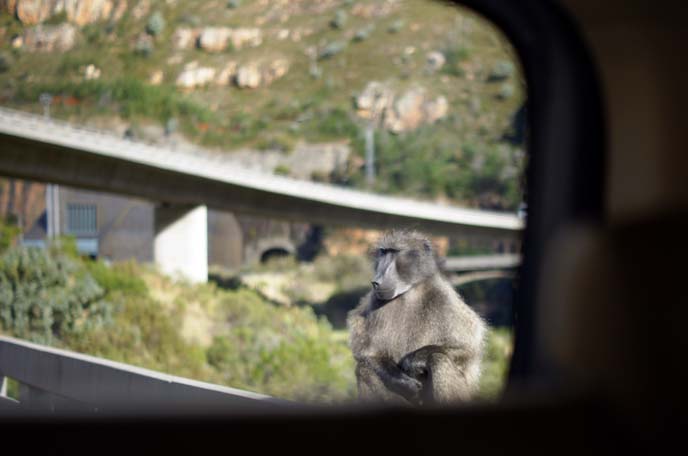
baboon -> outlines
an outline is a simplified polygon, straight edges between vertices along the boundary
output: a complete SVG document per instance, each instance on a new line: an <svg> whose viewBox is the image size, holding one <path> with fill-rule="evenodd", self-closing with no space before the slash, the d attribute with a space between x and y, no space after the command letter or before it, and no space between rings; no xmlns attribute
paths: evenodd
<svg viewBox="0 0 688 456"><path fill-rule="evenodd" d="M350 346L356 361L356 373L359 395L362 400L367 400L416 405L446 403L468 400L475 391L478 383L486 326L480 317L463 301L440 271L436 254L428 238L415 231L391 231L382 236L372 252L375 270L371 290L348 315L347 322L350 333Z"/></svg>

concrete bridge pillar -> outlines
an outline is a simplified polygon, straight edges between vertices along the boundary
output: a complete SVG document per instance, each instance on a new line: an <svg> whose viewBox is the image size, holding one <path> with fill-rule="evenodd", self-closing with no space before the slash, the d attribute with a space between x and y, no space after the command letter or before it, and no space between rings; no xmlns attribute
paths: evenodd
<svg viewBox="0 0 688 456"><path fill-rule="evenodd" d="M154 258L155 262L164 273L175 276L180 276L195 283L207 282L208 273L208 239L207 210L206 206L178 205L161 204L155 208L155 223Z"/></svg>

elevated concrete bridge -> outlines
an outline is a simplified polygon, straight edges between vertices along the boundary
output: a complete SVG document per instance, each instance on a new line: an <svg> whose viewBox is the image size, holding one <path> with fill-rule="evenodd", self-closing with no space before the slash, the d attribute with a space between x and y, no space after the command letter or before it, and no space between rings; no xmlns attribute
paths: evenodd
<svg viewBox="0 0 688 456"><path fill-rule="evenodd" d="M414 200L385 196L323 184L258 173L244 169L231 162L231 155L199 150L195 153L163 148L122 138L110 134L0 107L0 174L7 176L146 198L160 203L156 216L155 259L167 273L180 272L192 280L203 281L207 278L207 207L293 221L305 221L321 224L375 228L412 227L433 233L512 240L519 236L524 222L515 215L438 205Z"/></svg>

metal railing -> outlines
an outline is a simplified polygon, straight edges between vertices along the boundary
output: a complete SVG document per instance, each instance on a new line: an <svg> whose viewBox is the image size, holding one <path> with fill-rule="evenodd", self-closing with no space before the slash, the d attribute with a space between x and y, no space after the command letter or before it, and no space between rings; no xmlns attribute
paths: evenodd
<svg viewBox="0 0 688 456"><path fill-rule="evenodd" d="M190 413L197 414L250 412L283 408L288 402L260 394L183 378L104 359L39 345L21 340L0 336L0 414L15 412L73 414L123 414ZM19 385L18 398L8 397L8 379L16 381Z"/></svg>
<svg viewBox="0 0 688 456"><path fill-rule="evenodd" d="M470 271L491 270L514 269L520 266L522 257L518 254L494 254L492 255L477 255L473 256L469 255L457 257L447 257L444 261L444 267L447 271L458 272Z"/></svg>

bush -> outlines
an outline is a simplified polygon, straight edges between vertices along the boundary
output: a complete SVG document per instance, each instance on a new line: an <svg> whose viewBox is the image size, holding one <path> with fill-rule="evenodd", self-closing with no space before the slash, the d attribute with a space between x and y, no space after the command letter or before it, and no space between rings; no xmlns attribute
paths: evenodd
<svg viewBox="0 0 688 456"><path fill-rule="evenodd" d="M389 25L388 30L389 33L397 33L401 31L405 25L405 22L401 19L399 19L394 21Z"/></svg>
<svg viewBox="0 0 688 456"><path fill-rule="evenodd" d="M487 335L482 366L482 373L480 381L478 397L482 399L493 400L498 398L502 391L504 386L513 349L513 344L511 330L506 328L489 328Z"/></svg>
<svg viewBox="0 0 688 456"><path fill-rule="evenodd" d="M0 53L0 73L4 73L8 71L11 67L13 58L9 55L4 53Z"/></svg>
<svg viewBox="0 0 688 456"><path fill-rule="evenodd" d="M148 85L133 77L124 77L113 81L95 80L76 82L67 80L51 83L40 83L28 85L22 85L15 94L16 100L24 102L35 102L41 93L46 92L58 95L74 97L82 101L95 101L106 95L110 100L119 104L119 114L126 118L137 116L143 116L157 119L162 123L172 117L176 117L189 123L193 121L209 122L215 118L214 114L205 107L190 100L179 94L172 88L164 85L156 86Z"/></svg>
<svg viewBox="0 0 688 456"><path fill-rule="evenodd" d="M336 41L326 45L320 52L318 55L318 60L323 60L328 59L338 54L343 51L346 47L346 43L338 41Z"/></svg>
<svg viewBox="0 0 688 456"><path fill-rule="evenodd" d="M335 14L335 16L330 22L331 27L337 29L343 29L347 21L348 17L345 11L341 10L338 10Z"/></svg>
<svg viewBox="0 0 688 456"><path fill-rule="evenodd" d="M134 47L134 52L139 55L145 57L149 57L153 53L154 47L153 43L149 35L141 35L136 41Z"/></svg>
<svg viewBox="0 0 688 456"><path fill-rule="evenodd" d="M374 29L374 25L370 24L358 30L355 34L353 38L353 41L358 42L360 42L365 40L369 38Z"/></svg>
<svg viewBox="0 0 688 456"><path fill-rule="evenodd" d="M359 134L359 127L352 118L349 112L340 108L333 108L316 114L310 124L306 126L311 133L312 139L329 139L356 138Z"/></svg>
<svg viewBox="0 0 688 456"><path fill-rule="evenodd" d="M488 81L491 82L501 81L506 79L512 76L515 71L514 63L506 60L500 60L495 64L490 73L488 77Z"/></svg>
<svg viewBox="0 0 688 456"><path fill-rule="evenodd" d="M150 17L146 25L146 32L153 36L157 36L161 34L164 29L166 24L165 20L160 12L156 10Z"/></svg>
<svg viewBox="0 0 688 456"><path fill-rule="evenodd" d="M515 149L492 143L466 143L459 149L447 131L452 125L436 125L432 127L426 126L396 136L385 131L377 131L374 138L377 171L375 190L384 193L409 195L413 197L422 196L433 198L444 196L464 204L498 210L515 210L520 201L520 184L516 178L520 172ZM349 180L355 186L365 186L364 168L352 170ZM359 137L349 136L357 153L363 157L364 145Z"/></svg>
<svg viewBox="0 0 688 456"><path fill-rule="evenodd" d="M349 350L326 321L317 319L310 309L275 307L250 290L225 291L210 285L191 285L173 282L132 262L110 265L77 257L74 241L62 240L46 249L12 247L0 257L0 323L3 331L10 335L185 377L242 388L290 399L329 401L351 398L354 392L353 361ZM184 328L198 324L199 313L210 323L211 341L203 344L184 335Z"/></svg>
<svg viewBox="0 0 688 456"><path fill-rule="evenodd" d="M216 336L207 352L208 363L222 373L222 383L242 388L256 390L284 398L325 401L351 398L354 392L353 359L345 344L335 341L331 328L326 321L317 319L309 308L281 308L270 305L248 290L241 290L223 294L222 307L226 313L227 328L222 335Z"/></svg>
<svg viewBox="0 0 688 456"><path fill-rule="evenodd" d="M0 254L1 254L15 243L17 238L21 231L19 227L12 221L8 219L4 219L0 218Z"/></svg>
<svg viewBox="0 0 688 456"><path fill-rule="evenodd" d="M464 77L464 69L459 65L469 57L469 53L468 49L462 46L452 46L444 49L442 52L446 61L440 72L453 76L460 77Z"/></svg>
<svg viewBox="0 0 688 456"><path fill-rule="evenodd" d="M328 256L324 255L317 257L314 263L314 280L324 282L334 282L336 285L336 292L348 291L364 287L369 287L372 274L370 266L370 261L365 256L357 255L347 255L341 254L334 256Z"/></svg>
<svg viewBox="0 0 688 456"><path fill-rule="evenodd" d="M63 251L38 249L20 246L11 248L0 256L0 321L4 329L16 336L40 343L50 343L54 337L60 338L89 327L100 326L109 319L110 305L102 300L104 291L80 261Z"/></svg>
<svg viewBox="0 0 688 456"><path fill-rule="evenodd" d="M258 150L277 150L283 152L289 152L293 150L295 146L295 140L291 137L284 134L275 134L261 140L255 145Z"/></svg>
<svg viewBox="0 0 688 456"><path fill-rule="evenodd" d="M288 166L281 164L275 167L273 171L276 175L288 176L291 174L291 170Z"/></svg>
<svg viewBox="0 0 688 456"><path fill-rule="evenodd" d="M497 94L496 95L497 98L501 100L505 100L510 98L514 96L515 90L514 85L510 83L506 82L500 88Z"/></svg>

